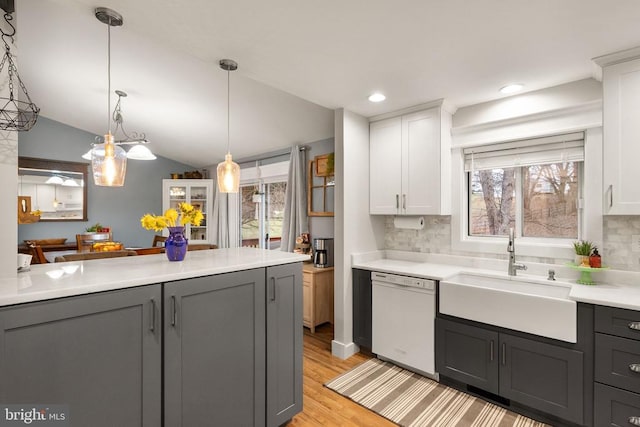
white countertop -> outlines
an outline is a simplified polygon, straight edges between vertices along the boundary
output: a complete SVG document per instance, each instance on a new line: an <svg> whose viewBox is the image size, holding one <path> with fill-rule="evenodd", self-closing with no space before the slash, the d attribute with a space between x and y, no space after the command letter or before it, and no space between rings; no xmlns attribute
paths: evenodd
<svg viewBox="0 0 640 427"><path fill-rule="evenodd" d="M0 279L0 306L16 304L118 289L204 276L305 261L309 259L307 255L251 248L232 248L228 249L205 250L188 252L184 261L170 263L165 254L135 256L74 262L55 263L31 266L30 270L18 273L17 277Z"/></svg>
<svg viewBox="0 0 640 427"><path fill-rule="evenodd" d="M462 272L477 273L504 272L506 276L507 266L507 261L494 259L396 251L377 251L369 253L352 255L352 267L366 270L383 272L436 280L444 280ZM599 283L595 285L584 285L576 283L579 273L565 266L524 262L529 266L528 274L518 273L522 277L531 277L537 280L545 280L547 269L555 269L559 281L548 283L572 287L568 297L575 301L634 310L640 310L640 273L616 271L610 270L594 273L594 279Z"/></svg>

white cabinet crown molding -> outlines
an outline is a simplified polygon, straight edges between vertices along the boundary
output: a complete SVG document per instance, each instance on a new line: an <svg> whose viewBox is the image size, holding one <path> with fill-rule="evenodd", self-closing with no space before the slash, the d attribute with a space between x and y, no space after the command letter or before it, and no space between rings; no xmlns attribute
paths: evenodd
<svg viewBox="0 0 640 427"><path fill-rule="evenodd" d="M640 58L640 47L636 47L611 53L593 58L592 61L601 67L604 67Z"/></svg>
<svg viewBox="0 0 640 427"><path fill-rule="evenodd" d="M471 125L455 127L451 129L452 141L452 147L458 147L462 148L517 139L528 138L564 133L591 128L596 128L602 126L602 100L595 100L562 108Z"/></svg>
<svg viewBox="0 0 640 427"><path fill-rule="evenodd" d="M374 122L386 119L400 116L405 115L412 113L430 109L436 107L441 107L443 111L444 111L452 115L457 111L457 107L445 100L442 98L440 99L421 104L390 112L370 117L369 118L369 123Z"/></svg>

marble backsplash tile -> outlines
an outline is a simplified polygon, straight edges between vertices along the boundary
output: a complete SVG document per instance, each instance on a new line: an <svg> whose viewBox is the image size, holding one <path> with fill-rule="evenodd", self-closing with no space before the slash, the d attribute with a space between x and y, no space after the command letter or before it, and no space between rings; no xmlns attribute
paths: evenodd
<svg viewBox="0 0 640 427"><path fill-rule="evenodd" d="M451 250L451 225L449 216L425 216L425 227L421 230L399 229L395 228L393 222L393 216L386 216L385 221L385 245L384 249L428 253L437 253L488 258L507 259L507 254L502 255L469 253ZM600 249L604 264L616 270L640 271L640 252L632 252L632 235L640 235L640 216L613 216L603 218L604 247ZM549 258L519 256L519 260L526 261L553 264L560 264L566 261Z"/></svg>

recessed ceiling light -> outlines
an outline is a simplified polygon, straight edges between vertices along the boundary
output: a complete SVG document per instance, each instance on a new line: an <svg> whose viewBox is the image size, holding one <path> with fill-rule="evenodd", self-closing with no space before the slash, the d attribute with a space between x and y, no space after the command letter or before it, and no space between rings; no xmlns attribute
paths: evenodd
<svg viewBox="0 0 640 427"><path fill-rule="evenodd" d="M504 94L511 94L519 91L523 89L524 85L520 84L510 84L505 86L500 89L500 92Z"/></svg>
<svg viewBox="0 0 640 427"><path fill-rule="evenodd" d="M383 101L387 98L386 97L384 94L380 93L375 93L371 95L370 95L368 99L371 102L375 102L375 103Z"/></svg>

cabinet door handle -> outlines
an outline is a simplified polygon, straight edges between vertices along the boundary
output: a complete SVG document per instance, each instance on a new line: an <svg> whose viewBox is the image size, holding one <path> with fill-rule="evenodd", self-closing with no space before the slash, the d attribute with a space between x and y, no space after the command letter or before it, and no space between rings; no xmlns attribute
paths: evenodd
<svg viewBox="0 0 640 427"><path fill-rule="evenodd" d="M156 306L155 301L152 297L150 301L151 305L150 321L150 325L149 330L152 332L156 331L155 330L155 320Z"/></svg>
<svg viewBox="0 0 640 427"><path fill-rule="evenodd" d="M502 356L501 354L502 360L502 364L503 366L506 365L506 344L504 343L502 343Z"/></svg>
<svg viewBox="0 0 640 427"><path fill-rule="evenodd" d="M494 361L494 340L491 340L490 343L490 361Z"/></svg>
<svg viewBox="0 0 640 427"><path fill-rule="evenodd" d="M613 204L613 185L611 184L608 189L609 195L609 209L611 209Z"/></svg>
<svg viewBox="0 0 640 427"><path fill-rule="evenodd" d="M396 194L396 210L400 209L399 208L399 194Z"/></svg>
<svg viewBox="0 0 640 427"><path fill-rule="evenodd" d="M628 328L634 330L640 331L640 322L632 322L628 324Z"/></svg>
<svg viewBox="0 0 640 427"><path fill-rule="evenodd" d="M276 281L275 277L271 277L270 279L271 285L271 296L270 300L273 301L277 300L276 299Z"/></svg>
<svg viewBox="0 0 640 427"><path fill-rule="evenodd" d="M636 426L640 426L640 416L631 416L633 417L629 417L628 420L629 423Z"/></svg>
<svg viewBox="0 0 640 427"><path fill-rule="evenodd" d="M176 325L177 313L176 301L176 297L175 296L171 296L171 312L172 310L171 317L171 325L174 326Z"/></svg>
<svg viewBox="0 0 640 427"><path fill-rule="evenodd" d="M403 194L403 210L406 210L406 194Z"/></svg>
<svg viewBox="0 0 640 427"><path fill-rule="evenodd" d="M629 364L629 368L632 372L639 373L640 373L640 363Z"/></svg>

